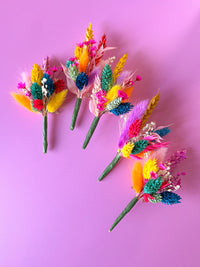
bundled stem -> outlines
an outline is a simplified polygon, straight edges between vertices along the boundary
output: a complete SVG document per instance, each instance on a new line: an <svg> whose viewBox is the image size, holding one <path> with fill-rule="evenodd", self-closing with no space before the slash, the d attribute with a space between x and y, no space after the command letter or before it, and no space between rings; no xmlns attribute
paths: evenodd
<svg viewBox="0 0 200 267"><path fill-rule="evenodd" d="M43 114L43 153L47 153L47 145L48 147L47 138L47 113Z"/></svg>
<svg viewBox="0 0 200 267"><path fill-rule="evenodd" d="M73 130L74 130L74 129L76 122L77 117L80 107L82 100L82 98L77 97L73 113L72 118L70 129Z"/></svg>
<svg viewBox="0 0 200 267"><path fill-rule="evenodd" d="M117 155L115 157L112 161L103 172L99 178L98 179L99 181L103 180L103 177L104 179L115 166L118 162L120 159L121 158L120 153L117 153Z"/></svg>
<svg viewBox="0 0 200 267"><path fill-rule="evenodd" d="M95 117L91 125L86 137L82 148L85 149L87 146L97 126L99 121L100 117L95 116Z"/></svg>
<svg viewBox="0 0 200 267"><path fill-rule="evenodd" d="M139 199L136 195L132 200L122 212L117 218L110 229L109 232L111 232L123 218L135 205Z"/></svg>

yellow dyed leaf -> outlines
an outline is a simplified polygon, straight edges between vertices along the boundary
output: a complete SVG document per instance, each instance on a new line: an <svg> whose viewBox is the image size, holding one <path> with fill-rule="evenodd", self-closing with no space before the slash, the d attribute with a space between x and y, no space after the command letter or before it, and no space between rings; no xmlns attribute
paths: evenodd
<svg viewBox="0 0 200 267"><path fill-rule="evenodd" d="M136 161L133 168L132 175L132 179L133 187L136 193L140 193L143 187L143 180L142 169L142 165L140 161Z"/></svg>
<svg viewBox="0 0 200 267"><path fill-rule="evenodd" d="M152 172L156 173L158 170L157 162L156 159L151 159L151 158L144 164L143 171L143 175L145 179L150 179L151 177L151 172Z"/></svg>
<svg viewBox="0 0 200 267"><path fill-rule="evenodd" d="M68 90L64 90L52 96L47 106L47 110L51 113L52 113L59 109L63 103L64 101Z"/></svg>
<svg viewBox="0 0 200 267"><path fill-rule="evenodd" d="M106 96L107 101L106 104L107 104L113 100L118 97L118 90L120 90L120 86L118 85L116 85L112 87L108 92Z"/></svg>
<svg viewBox="0 0 200 267"><path fill-rule="evenodd" d="M85 72L89 61L89 57L88 50L86 46L84 46L82 52L80 56L79 63L79 71L81 72Z"/></svg>
<svg viewBox="0 0 200 267"><path fill-rule="evenodd" d="M25 95L15 93L11 93L12 97L14 98L16 102L27 109L32 112L34 112L31 107L31 103L28 97L24 96Z"/></svg>
<svg viewBox="0 0 200 267"><path fill-rule="evenodd" d="M121 72L122 71L127 59L127 54L124 54L120 59L115 68L113 72L113 81L115 81L118 77Z"/></svg>
<svg viewBox="0 0 200 267"><path fill-rule="evenodd" d="M92 25L90 22L89 26L86 31L86 41L90 40L94 38L92 27Z"/></svg>
<svg viewBox="0 0 200 267"><path fill-rule="evenodd" d="M38 83L40 86L41 82L43 75L43 71L41 69L40 65L36 64L35 63L31 71L31 79L32 83Z"/></svg>

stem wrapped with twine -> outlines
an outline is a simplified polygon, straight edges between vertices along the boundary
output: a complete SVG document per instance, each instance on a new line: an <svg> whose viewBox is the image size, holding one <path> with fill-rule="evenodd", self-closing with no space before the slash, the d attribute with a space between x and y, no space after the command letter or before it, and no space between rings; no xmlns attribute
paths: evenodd
<svg viewBox="0 0 200 267"><path fill-rule="evenodd" d="M86 137L82 148L85 149L87 146L97 126L99 121L100 117L98 117L96 116L93 121L88 132Z"/></svg>
<svg viewBox="0 0 200 267"><path fill-rule="evenodd" d="M118 152L114 159L112 161L103 172L99 178L97 179L100 181L104 179L102 178L105 178L115 166L117 164L121 157L119 152Z"/></svg>
<svg viewBox="0 0 200 267"><path fill-rule="evenodd" d="M47 113L43 114L43 153L47 153L47 145L48 147L47 138L47 114L45 114Z"/></svg>
<svg viewBox="0 0 200 267"><path fill-rule="evenodd" d="M110 229L109 232L111 232L123 218L135 205L139 199L136 195L132 200L126 207L122 212L117 218Z"/></svg>
<svg viewBox="0 0 200 267"><path fill-rule="evenodd" d="M77 97L73 113L72 118L70 129L73 130L74 130L74 129L76 122L77 117L80 107L82 100L82 98Z"/></svg>

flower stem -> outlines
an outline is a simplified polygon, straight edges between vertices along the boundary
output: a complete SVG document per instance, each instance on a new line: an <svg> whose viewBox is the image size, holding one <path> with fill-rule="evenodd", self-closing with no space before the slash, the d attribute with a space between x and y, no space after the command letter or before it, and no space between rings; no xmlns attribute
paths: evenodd
<svg viewBox="0 0 200 267"><path fill-rule="evenodd" d="M122 212L117 218L110 229L109 232L111 232L123 218L128 212L132 209L139 199L136 195L132 200L126 207Z"/></svg>
<svg viewBox="0 0 200 267"><path fill-rule="evenodd" d="M87 146L97 126L99 121L100 117L98 117L96 116L93 120L93 121L88 132L86 137L82 148L85 149Z"/></svg>
<svg viewBox="0 0 200 267"><path fill-rule="evenodd" d="M103 172L99 178L98 179L99 181L103 180L103 178L107 176L112 169L113 169L120 159L121 158L120 153L117 153L117 154L113 160L112 161Z"/></svg>
<svg viewBox="0 0 200 267"><path fill-rule="evenodd" d="M76 122L77 117L80 107L82 100L82 98L77 97L73 113L72 118L70 129L73 130L74 130L74 129Z"/></svg>
<svg viewBox="0 0 200 267"><path fill-rule="evenodd" d="M48 147L47 138L47 114L44 114L43 117L43 153L47 153L47 145Z"/></svg>

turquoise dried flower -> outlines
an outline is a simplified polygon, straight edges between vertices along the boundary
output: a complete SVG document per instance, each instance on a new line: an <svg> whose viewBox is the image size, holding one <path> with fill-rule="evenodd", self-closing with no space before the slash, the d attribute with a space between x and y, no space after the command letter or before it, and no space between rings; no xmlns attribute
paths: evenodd
<svg viewBox="0 0 200 267"><path fill-rule="evenodd" d="M31 88L31 94L34 100L37 99L41 99L41 101L43 97L42 93L42 90L40 85L37 84L39 83L32 83Z"/></svg>
<svg viewBox="0 0 200 267"><path fill-rule="evenodd" d="M162 182L161 177L158 177L158 178L154 180L155 179L151 179L145 184L144 189L144 193L152 195L153 194L157 192L161 186Z"/></svg>
<svg viewBox="0 0 200 267"><path fill-rule="evenodd" d="M148 141L146 140L138 140L140 141L136 141L134 144L134 147L131 153L131 154L135 155L133 154L138 154L144 150L148 145Z"/></svg>
<svg viewBox="0 0 200 267"><path fill-rule="evenodd" d="M112 71L110 66L109 65L105 65L105 67L103 69L101 77L101 86L102 90L106 91L107 93L110 88L111 88L112 84L112 79L113 81L112 75Z"/></svg>

